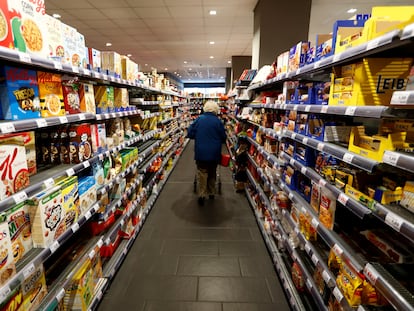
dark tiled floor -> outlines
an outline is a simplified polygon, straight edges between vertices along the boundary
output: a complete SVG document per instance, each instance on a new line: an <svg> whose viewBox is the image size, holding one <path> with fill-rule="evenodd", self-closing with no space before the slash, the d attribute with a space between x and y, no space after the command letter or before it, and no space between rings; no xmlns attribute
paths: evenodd
<svg viewBox="0 0 414 311"><path fill-rule="evenodd" d="M193 184L195 168L192 158L192 143L189 144L161 193L142 230L99 306L99 311L116 310L160 311L245 311L290 310L263 240L248 202L243 194L238 194L234 191L230 171L221 167L222 194L216 196L215 200L208 200L203 208L197 205L197 198L193 191Z"/></svg>

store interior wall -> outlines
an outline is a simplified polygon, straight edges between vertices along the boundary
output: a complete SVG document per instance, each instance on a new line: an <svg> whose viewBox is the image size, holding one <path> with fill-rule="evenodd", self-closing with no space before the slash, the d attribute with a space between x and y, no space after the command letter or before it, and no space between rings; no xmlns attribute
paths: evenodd
<svg viewBox="0 0 414 311"><path fill-rule="evenodd" d="M252 57L250 56L232 56L232 65L231 80L234 87L234 81L238 79L241 75L243 71L243 70L252 68L251 65L252 61Z"/></svg>

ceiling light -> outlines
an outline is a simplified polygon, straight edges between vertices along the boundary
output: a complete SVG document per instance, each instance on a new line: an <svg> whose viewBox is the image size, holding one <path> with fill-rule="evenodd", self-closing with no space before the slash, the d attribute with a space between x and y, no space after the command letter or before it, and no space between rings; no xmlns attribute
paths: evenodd
<svg viewBox="0 0 414 311"><path fill-rule="evenodd" d="M214 56L211 56L208 58L213 59L214 59Z"/></svg>
<svg viewBox="0 0 414 311"><path fill-rule="evenodd" d="M112 46L112 43L108 43L110 42L106 43L106 45L107 47Z"/></svg>
<svg viewBox="0 0 414 311"><path fill-rule="evenodd" d="M145 65L146 66L148 66L147 62Z"/></svg>
<svg viewBox="0 0 414 311"><path fill-rule="evenodd" d="M54 13L52 16L57 19L61 18L61 15L57 13Z"/></svg>
<svg viewBox="0 0 414 311"><path fill-rule="evenodd" d="M215 10L210 10L209 13L211 15L216 15L217 13L217 11Z"/></svg>
<svg viewBox="0 0 414 311"><path fill-rule="evenodd" d="M357 10L358 9L352 8L348 10L347 13L355 13Z"/></svg>
<svg viewBox="0 0 414 311"><path fill-rule="evenodd" d="M187 64L187 61L184 61L184 64Z"/></svg>
<svg viewBox="0 0 414 311"><path fill-rule="evenodd" d="M127 57L131 57L133 55L131 54L127 54Z"/></svg>
<svg viewBox="0 0 414 311"><path fill-rule="evenodd" d="M210 41L209 43L210 45L214 45L216 43L214 41Z"/></svg>
<svg viewBox="0 0 414 311"><path fill-rule="evenodd" d="M169 69L167 67L163 69L167 71Z"/></svg>
<svg viewBox="0 0 414 311"><path fill-rule="evenodd" d="M193 70L191 69L193 68L189 68L189 71Z"/></svg>
<svg viewBox="0 0 414 311"><path fill-rule="evenodd" d="M227 63L231 64L229 63L231 63L230 59Z"/></svg>

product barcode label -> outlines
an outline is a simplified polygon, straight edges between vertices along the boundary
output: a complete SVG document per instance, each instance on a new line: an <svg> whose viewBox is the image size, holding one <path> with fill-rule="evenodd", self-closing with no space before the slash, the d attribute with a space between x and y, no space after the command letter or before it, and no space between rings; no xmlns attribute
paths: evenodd
<svg viewBox="0 0 414 311"><path fill-rule="evenodd" d="M66 173L68 177L75 175L75 172L73 168L69 168L71 169L66 170Z"/></svg>
<svg viewBox="0 0 414 311"><path fill-rule="evenodd" d="M311 248L308 242L305 244L305 250L309 255L309 253L311 249Z"/></svg>
<svg viewBox="0 0 414 311"><path fill-rule="evenodd" d="M310 290L312 290L313 286L309 278L308 280L307 278L306 282L307 288Z"/></svg>
<svg viewBox="0 0 414 311"><path fill-rule="evenodd" d="M347 201L348 203L349 198L348 196L343 193L342 193L338 196L338 200L341 204L346 205Z"/></svg>
<svg viewBox="0 0 414 311"><path fill-rule="evenodd" d="M22 191L18 193L14 195L13 194L13 199L16 204L18 204L26 200L27 200L28 197L25 191Z"/></svg>
<svg viewBox="0 0 414 311"><path fill-rule="evenodd" d="M343 295L339 289L337 288L339 287L335 287L333 291L333 293L338 302L339 302L343 299Z"/></svg>
<svg viewBox="0 0 414 311"><path fill-rule="evenodd" d="M47 126L47 122L46 119L40 118L39 119L35 119L37 120L35 121L37 125L38 128L42 128Z"/></svg>
<svg viewBox="0 0 414 311"><path fill-rule="evenodd" d="M345 153L343 156L343 161L347 163L352 163L352 161L354 157L354 155L349 153Z"/></svg>
<svg viewBox="0 0 414 311"><path fill-rule="evenodd" d="M322 143L318 143L317 148L318 151L323 151L324 147L324 144Z"/></svg>
<svg viewBox="0 0 414 311"><path fill-rule="evenodd" d="M307 172L307 168L306 167L302 167L301 169L301 173L304 175L306 175Z"/></svg>
<svg viewBox="0 0 414 311"><path fill-rule="evenodd" d="M335 54L333 57L333 62L336 62L340 60L341 58L341 54Z"/></svg>
<svg viewBox="0 0 414 311"><path fill-rule="evenodd" d="M311 257L311 259L315 266L317 265L318 261L318 259L314 253Z"/></svg>
<svg viewBox="0 0 414 311"><path fill-rule="evenodd" d="M327 113L328 111L328 106L326 105L324 106L322 106L321 109L321 113Z"/></svg>
<svg viewBox="0 0 414 311"><path fill-rule="evenodd" d="M79 67L77 66L73 66L72 64L72 72L75 73L79 74Z"/></svg>
<svg viewBox="0 0 414 311"><path fill-rule="evenodd" d="M124 219L123 218L120 222L120 226L123 227L125 223Z"/></svg>
<svg viewBox="0 0 414 311"><path fill-rule="evenodd" d="M83 68L83 70L84 74L90 76L91 74L90 70L88 69Z"/></svg>
<svg viewBox="0 0 414 311"><path fill-rule="evenodd" d="M104 74L103 73L103 78L104 80L108 80L108 75Z"/></svg>
<svg viewBox="0 0 414 311"><path fill-rule="evenodd" d="M356 107L352 106L353 107L347 107L345 111L345 115L349 116L353 116L355 115Z"/></svg>
<svg viewBox="0 0 414 311"><path fill-rule="evenodd" d="M72 232L74 233L78 231L79 229L79 224L78 223L74 223L71 227Z"/></svg>
<svg viewBox="0 0 414 311"><path fill-rule="evenodd" d="M390 103L392 105L401 105L412 104L414 100L414 91L394 91ZM409 102L410 94L412 98L410 104Z"/></svg>
<svg viewBox="0 0 414 311"><path fill-rule="evenodd" d="M315 218L313 218L311 222L312 227L315 229L317 229L319 225L319 223L317 219Z"/></svg>
<svg viewBox="0 0 414 311"><path fill-rule="evenodd" d="M306 105L305 108L305 112L309 112L311 109L311 105Z"/></svg>
<svg viewBox="0 0 414 311"><path fill-rule="evenodd" d="M322 179L320 179L318 183L320 187L324 187L326 184L326 180Z"/></svg>
<svg viewBox="0 0 414 311"><path fill-rule="evenodd" d="M79 120L82 121L86 119L86 118L85 114L79 114L78 117L79 115Z"/></svg>
<svg viewBox="0 0 414 311"><path fill-rule="evenodd" d="M399 232L404 222L403 218L391 212L388 212L385 218L385 222L395 230Z"/></svg>
<svg viewBox="0 0 414 311"><path fill-rule="evenodd" d="M303 137L302 143L306 145L307 145L309 140L306 136L304 139Z"/></svg>
<svg viewBox="0 0 414 311"><path fill-rule="evenodd" d="M296 133L292 133L291 136L292 139L296 139L297 134Z"/></svg>
<svg viewBox="0 0 414 311"><path fill-rule="evenodd" d="M293 110L296 111L298 110L298 105L294 105Z"/></svg>
<svg viewBox="0 0 414 311"><path fill-rule="evenodd" d="M89 258L92 259L95 257L96 253L95 249L93 249L93 251L92 249L88 255Z"/></svg>
<svg viewBox="0 0 414 311"><path fill-rule="evenodd" d="M63 116L59 117L59 120L61 124L65 124L68 123L68 118L66 116Z"/></svg>
<svg viewBox="0 0 414 311"><path fill-rule="evenodd" d="M367 50L370 50L375 48L378 47L378 46L380 42L380 40L379 40L380 38L376 38L376 39L369 41L367 45Z"/></svg>
<svg viewBox="0 0 414 311"><path fill-rule="evenodd" d="M292 157L289 162L289 163L292 167L293 165L294 167L295 161Z"/></svg>
<svg viewBox="0 0 414 311"><path fill-rule="evenodd" d="M24 268L23 273L23 277L26 279L35 271L35 267L33 263L30 264L26 267Z"/></svg>
<svg viewBox="0 0 414 311"><path fill-rule="evenodd" d="M90 162L88 161L84 161L83 164L84 168L86 168L90 167Z"/></svg>
<svg viewBox="0 0 414 311"><path fill-rule="evenodd" d="M97 243L98 248L101 248L103 245L103 241L101 238Z"/></svg>
<svg viewBox="0 0 414 311"><path fill-rule="evenodd" d="M321 61L318 61L314 63L314 68L316 69L320 67L321 65Z"/></svg>
<svg viewBox="0 0 414 311"><path fill-rule="evenodd" d="M62 63L58 61L53 61L54 67L54 68L58 70L62 70L63 66L62 68Z"/></svg>
<svg viewBox="0 0 414 311"><path fill-rule="evenodd" d="M111 76L110 77L111 82L115 82L115 77Z"/></svg>
<svg viewBox="0 0 414 311"><path fill-rule="evenodd" d="M55 183L53 178L50 178L48 179L43 182L46 188L49 188L53 186L54 184Z"/></svg>
<svg viewBox="0 0 414 311"><path fill-rule="evenodd" d="M58 241L54 241L49 248L52 254L58 249L60 245Z"/></svg>
<svg viewBox="0 0 414 311"><path fill-rule="evenodd" d="M292 200L294 196L292 193L288 193L290 194L288 196L290 200Z"/></svg>
<svg viewBox="0 0 414 311"><path fill-rule="evenodd" d="M364 269L364 274L368 279L371 283L373 285L375 285L377 281L378 277L378 273L371 264L367 264Z"/></svg>
<svg viewBox="0 0 414 311"><path fill-rule="evenodd" d="M329 273L328 272L324 270L322 273L322 276L325 282L328 283L330 279Z"/></svg>
<svg viewBox="0 0 414 311"><path fill-rule="evenodd" d="M98 78L100 78L101 74L98 72L93 72L93 77Z"/></svg>
<svg viewBox="0 0 414 311"><path fill-rule="evenodd" d="M30 63L32 62L31 60L31 56L27 53L22 52L18 52L19 60L22 62Z"/></svg>
<svg viewBox="0 0 414 311"><path fill-rule="evenodd" d="M87 211L85 214L85 216L86 220L90 219L92 215L91 212L92 211Z"/></svg>
<svg viewBox="0 0 414 311"><path fill-rule="evenodd" d="M383 162L390 165L395 166L396 166L400 157L400 155L396 153L389 151L385 151L383 155Z"/></svg>
<svg viewBox="0 0 414 311"><path fill-rule="evenodd" d="M3 134L15 132L15 127L13 123L9 122L5 123L0 123L0 130L2 134L3 132Z"/></svg>

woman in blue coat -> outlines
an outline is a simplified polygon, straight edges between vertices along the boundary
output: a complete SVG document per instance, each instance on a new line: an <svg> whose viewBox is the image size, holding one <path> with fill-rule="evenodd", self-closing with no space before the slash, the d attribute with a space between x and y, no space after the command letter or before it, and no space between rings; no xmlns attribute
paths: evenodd
<svg viewBox="0 0 414 311"><path fill-rule="evenodd" d="M194 157L197 167L198 197L198 202L201 206L208 195L213 200L215 192L216 174L217 166L220 162L221 158L221 151L222 145L226 140L226 135L223 123L217 116L219 109L218 104L213 101L207 101L204 105L203 110L203 114L198 117L189 127L187 137L195 140L194 149Z"/></svg>

